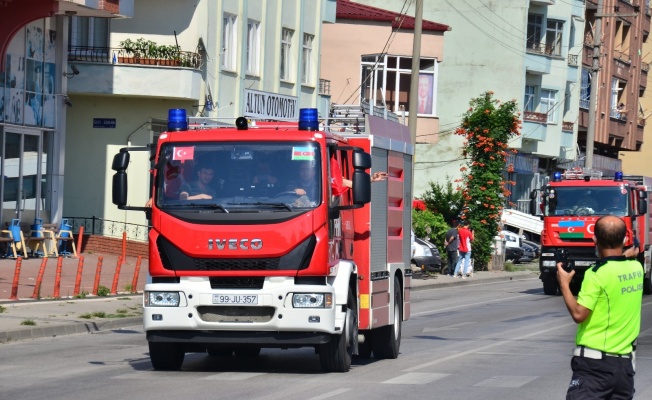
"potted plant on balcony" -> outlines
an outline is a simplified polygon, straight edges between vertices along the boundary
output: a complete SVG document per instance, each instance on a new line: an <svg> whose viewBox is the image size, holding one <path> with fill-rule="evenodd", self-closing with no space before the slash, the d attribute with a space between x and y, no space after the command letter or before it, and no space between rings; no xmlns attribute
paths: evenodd
<svg viewBox="0 0 652 400"><path fill-rule="evenodd" d="M122 50L119 53L118 62L123 63L133 63L141 56L138 52L138 48L137 43L130 39L126 39L118 43Z"/></svg>

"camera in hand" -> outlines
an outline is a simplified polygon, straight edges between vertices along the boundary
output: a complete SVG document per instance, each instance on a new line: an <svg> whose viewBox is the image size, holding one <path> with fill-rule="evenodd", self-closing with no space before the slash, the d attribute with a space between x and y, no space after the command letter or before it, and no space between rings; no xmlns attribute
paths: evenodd
<svg viewBox="0 0 652 400"><path fill-rule="evenodd" d="M573 269L569 262L568 261L568 254L566 250L566 249L561 248L556 250L556 257L557 261L562 263L562 267L565 271L569 272Z"/></svg>

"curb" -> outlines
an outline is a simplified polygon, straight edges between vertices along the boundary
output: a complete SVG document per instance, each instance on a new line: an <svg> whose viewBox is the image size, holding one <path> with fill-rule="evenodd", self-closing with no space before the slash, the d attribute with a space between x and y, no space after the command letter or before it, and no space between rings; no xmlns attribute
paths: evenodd
<svg viewBox="0 0 652 400"><path fill-rule="evenodd" d="M112 320L102 321L84 322L48 327L37 327L18 330L0 332L0 342L16 341L28 339L35 339L40 338L61 336L65 335L83 333L96 333L107 330L111 330L133 325L142 324L142 316L140 317L129 317Z"/></svg>
<svg viewBox="0 0 652 400"><path fill-rule="evenodd" d="M443 277L443 280L439 274L437 278L430 278L424 280L427 281L432 280L432 282L422 283L419 286L411 285L411 291L429 290L438 287L449 287L480 284L504 281L534 279L538 279L538 272L532 272L532 276L530 278L529 274L520 274L513 276L500 276L481 279L483 280L475 280L471 278L464 279ZM423 279L418 279L423 282Z"/></svg>

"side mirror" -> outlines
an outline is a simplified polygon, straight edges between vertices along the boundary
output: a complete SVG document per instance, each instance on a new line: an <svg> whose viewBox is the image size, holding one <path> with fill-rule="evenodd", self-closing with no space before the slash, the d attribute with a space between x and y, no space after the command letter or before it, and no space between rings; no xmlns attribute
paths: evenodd
<svg viewBox="0 0 652 400"><path fill-rule="evenodd" d="M371 178L369 174L363 170L356 169L353 174L352 184L353 188L353 204L358 205L363 205L369 203L371 199Z"/></svg>
<svg viewBox="0 0 652 400"><path fill-rule="evenodd" d="M115 155L112 164L112 169L116 171L122 171L126 170L129 164L130 159L130 155L129 152L121 150L118 154Z"/></svg>
<svg viewBox="0 0 652 400"><path fill-rule="evenodd" d="M638 213L639 215L643 215L647 213L648 209L647 199L645 198L639 198L637 207L638 209Z"/></svg>
<svg viewBox="0 0 652 400"><path fill-rule="evenodd" d="M127 173L123 170L117 172L113 175L112 186L112 199L113 203L119 207L126 205L127 201Z"/></svg>
<svg viewBox="0 0 652 400"><path fill-rule="evenodd" d="M371 168L371 154L361 151L353 151L353 159L352 161L354 169L361 169L365 170Z"/></svg>
<svg viewBox="0 0 652 400"><path fill-rule="evenodd" d="M529 197L532 201L532 199L536 199L537 198L537 194L538 190L532 190L530 193Z"/></svg>

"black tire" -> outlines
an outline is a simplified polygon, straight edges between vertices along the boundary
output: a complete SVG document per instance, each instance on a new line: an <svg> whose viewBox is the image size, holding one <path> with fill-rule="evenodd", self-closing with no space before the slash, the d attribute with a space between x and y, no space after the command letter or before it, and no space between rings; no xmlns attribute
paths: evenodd
<svg viewBox="0 0 652 400"><path fill-rule="evenodd" d="M181 344L173 343L169 343L149 342L149 350L151 362L155 370L179 370L183 363L185 355L184 349Z"/></svg>
<svg viewBox="0 0 652 400"><path fill-rule="evenodd" d="M231 357L234 351L234 349L230 347L208 347L206 350L209 355L215 357Z"/></svg>
<svg viewBox="0 0 652 400"><path fill-rule="evenodd" d="M548 275L542 278L543 286L544 293L547 295L556 295L558 290L558 282L555 275Z"/></svg>
<svg viewBox="0 0 652 400"><path fill-rule="evenodd" d="M648 295L652 294L652 271L649 276L644 274L643 281L643 293L647 295Z"/></svg>
<svg viewBox="0 0 652 400"><path fill-rule="evenodd" d="M329 342L319 346L319 355L321 367L324 372L348 372L351 365L352 356L354 345L354 338L357 342L358 328L357 307L353 295L353 291L349 288L347 303L347 314L342 334L332 334Z"/></svg>
<svg viewBox="0 0 652 400"><path fill-rule="evenodd" d="M373 351L375 359L394 359L398 357L400 347L403 309L402 290L398 277L394 277L394 319L393 324L378 328L374 331L373 342Z"/></svg>
<svg viewBox="0 0 652 400"><path fill-rule="evenodd" d="M257 346L243 346L241 347L236 347L234 350L236 356L239 357L258 357L261 351L261 348Z"/></svg>
<svg viewBox="0 0 652 400"><path fill-rule="evenodd" d="M358 342L358 354L354 356L354 358L365 359L369 359L371 356L373 348L372 345L372 335L370 330L364 334L365 338L364 342Z"/></svg>

